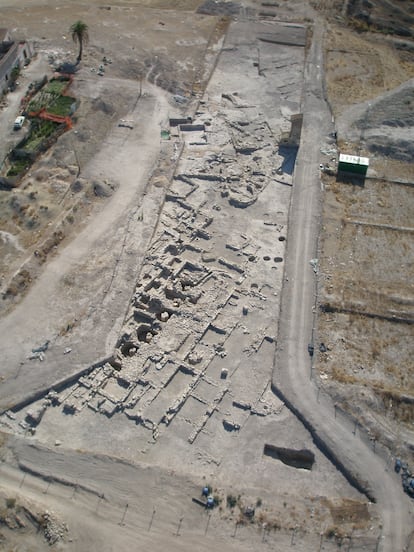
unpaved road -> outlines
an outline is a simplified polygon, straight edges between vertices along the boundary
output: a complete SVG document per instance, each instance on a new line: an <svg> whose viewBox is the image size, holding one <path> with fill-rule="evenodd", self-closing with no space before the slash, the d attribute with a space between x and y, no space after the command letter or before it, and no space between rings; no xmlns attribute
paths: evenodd
<svg viewBox="0 0 414 552"><path fill-rule="evenodd" d="M259 550L266 552L287 550L293 545L297 552L317 550L321 541L320 535L268 528L260 523L253 524L242 522L237 514L232 515L224 504L210 512L191 501L193 497L200 498L204 479L176 473L172 470L150 465L132 465L114 457L60 448L51 450L38 444L29 444L26 439L10 438L8 445L13 457L0 463L1 489L5 496L15 498L17 504L30 501L30 511L39 513L48 510L57 521L67 526L67 533L49 550L69 550L75 552L98 550L105 552L116 550L148 550L159 552L166 550L178 551L189 550L206 551L214 549L229 551L253 552ZM20 542L33 552L44 551L46 546L42 531L34 526L31 530L23 529ZM322 549L327 552L338 551L336 540L325 538Z"/></svg>
<svg viewBox="0 0 414 552"><path fill-rule="evenodd" d="M215 28L216 18L196 16L192 11L196 4L177 1L173 11L166 2L150 3L155 9L146 9L145 3L117 2L107 9L98 2L79 3L76 16L88 23L90 39L73 86L73 92L81 101L81 108L99 100L128 122L128 126L119 127L119 119L101 111L92 111L92 116L62 137L63 149L76 150L81 161L81 177L90 182L96 180L113 182L117 189L111 197L96 202L101 204L71 233L81 232L70 244L62 243L55 256L42 267L43 271L19 306L0 321L0 348L2 355L1 408L7 408L24 396L79 371L111 351L117 338L148 242L152 234L164 196L163 188L147 184L161 154L160 129L180 108L171 99L173 94L141 80L143 95L138 99L140 71L153 72L152 81L171 75L183 86L203 69L207 44ZM14 2L1 0L4 20L16 37L25 36L35 41L43 72L49 58L71 59L77 47L67 34L75 13L67 3L21 2L17 9ZM32 350L47 341L51 342L43 362L28 360ZM103 54L113 59L103 77L97 76L96 69L102 61ZM170 152L163 161L173 168ZM27 69L30 76L37 63ZM27 251L28 258L33 259L33 251ZM177 59L180 71L174 65Z"/></svg>
<svg viewBox="0 0 414 552"><path fill-rule="evenodd" d="M147 83L142 96L127 117L134 129L115 127L99 153L82 173L86 178L101 174L106 178L118 181L120 186L110 200L75 239L50 262L48 268L33 286L24 300L6 317L0 319L0 346L3 362L0 405L4 407L21 399L30 388L33 392L66 377L111 352L123 321L131 287L156 222L163 195L160 189L152 188L150 193L146 193L147 182L160 152L160 124L167 116L167 103L161 90ZM50 349L43 362L28 360L32 348L50 340ZM58 331L72 320L83 318L82 327L76 328L69 338L60 336ZM66 276L74 278L73 291L62 285ZM72 349L69 356L63 355L66 348ZM27 313L37 313L33 317ZM50 369L53 364L53 374Z"/></svg>
<svg viewBox="0 0 414 552"><path fill-rule="evenodd" d="M53 381L70 366L74 372L86 361L77 356L77 345L86 340L92 361L111 349L118 330L131 281L137 277L133 270L120 271L118 260L123 252L136 256L135 266L139 266L151 233L151 223L139 249L133 249L133 239L125 245L117 237L140 231L140 210L133 211L137 218L125 220L123 216L129 203L144 196L146 178L158 154L159 122L165 114L162 99L155 99L153 104L147 103L148 127L141 127L133 143L116 132L95 161L94 168L99 172L99 166L105 159L107 168L120 163L128 167L108 210L103 209L96 232L88 228L60 255L51 262L48 282L38 282L25 300L26 308L38 313L37 319L29 324L22 306L0 326L0 335L4 345L4 365L24 362L15 379L9 378L2 383L4 406L11 400L16 400L23 391L21 381L33 388L45 384L44 375L51 366L55 366ZM322 94L322 56L318 47L321 35L317 33L306 70L309 88L304 104L305 118L303 144L296 171L295 195L290 225L287 285L292 295L285 296L285 323L279 338L284 347L280 373L276 372L275 383L282 379L282 388L343 459L344 463L368 481L378 499L384 520L383 550L401 551L405 543L404 528L410 529L407 498L402 494L399 479L384 470L385 464L347 426L334 419L334 408L324 401L319 403L309 383L310 362L305 350L311 336L314 276L308 261L315 256L315 243L319 210L318 185L319 142L329 129L324 127L327 115ZM180 544L171 544L172 536L180 531L179 520L185 518L183 529L196 527L196 519L183 514L180 509L196 487L193 483L174 480L173 474L155 483L152 476L148 478L148 487L139 494L137 488L147 478L145 473L136 479L132 467L113 459L97 460L90 455L78 457L69 452L56 456L45 448L29 446L18 449L19 462L27 468L29 463L34 470L42 466L42 473L62 474L76 485L78 478L86 489L92 485L93 489L76 491L74 496L93 518L93 510L104 513L109 504L99 505L99 493L103 492L116 503L116 508L104 521L111 520L102 538L102 545L111 532L117 535L116 541L119 547L119 522L126 511L125 547L135 546L136 536L130 530L129 512L140 512L140 523L133 527L143 533L151 523L152 505L144 504L140 496L163 496L162 501L169 497L168 524L164 525L160 542L155 542L151 529L143 538L151 550L180 549ZM84 299L94 294L94 308L90 309L76 341L55 340L44 363L28 363L26 357L31 348L50 338L50 331L67 321L52 319L50 314L60 301L58 284L64 271L69 269L83 275L83 295L73 307L81 310ZM88 251L96 255L105 250L114 251L106 266L100 267L106 278L97 294L93 286L97 271L88 272L88 260L79 264L79 251ZM240 543L234 546L227 532L211 541L200 537L205 529L199 527L190 538L198 551L225 543L225 549L241 549ZM155 224L157 218L156 209L151 214L151 207L156 205L161 193L151 200L143 214L145 222L147 211ZM123 289L126 295L107 293L112 274L119 280L113 289ZM13 489L17 490L18 475L3 467ZM24 337L11 342L9 331L19 326ZM134 147L139 136L151 145L150 150ZM247 549L258 549L260 536L246 545ZM72 346L70 357L62 356L66 345ZM89 532L87 526L78 537L79 541ZM121 143L123 147L114 158L113 153ZM45 320L47 325L36 324L36 320ZM101 473L102 464L111 468ZM51 500L55 491L54 484L50 490ZM94 332L99 328L100 342ZM205 516L200 523L207 524ZM137 115L133 111L128 119ZM92 535L101 529L96 521L97 530ZM26 490L26 480L22 486Z"/></svg>
<svg viewBox="0 0 414 552"><path fill-rule="evenodd" d="M309 262L317 256L317 240L321 198L319 171L320 146L331 129L326 123L329 119L329 112L323 96L322 79L323 58L321 48L322 28L316 24L312 46L307 62L305 76L304 123L301 147L297 160L288 234L288 249L279 336L273 382L304 416L347 468L361 480L365 482L377 501L383 520L382 537L377 550L392 552L405 550L413 521L413 508L409 498L403 492L400 479L386 464L381 456L375 453L372 446L341 416L336 415L336 409L329 399L321 396L311 378L311 362L306 346L313 341L313 332L315 296L315 275Z"/></svg>
<svg viewBox="0 0 414 552"><path fill-rule="evenodd" d="M173 471L160 469L150 466L134 466L115 458L76 452L67 450L54 451L16 439L9 444L17 460L17 467L7 463L0 464L0 476L3 491L19 500L21 495L33 502L35 510L48 509L57 519L65 522L68 529L65 548L73 551L98 550L103 551L137 549L154 551L181 550L183 538L187 549L206 551L218 547L231 551L241 550L252 551L260 539L260 533L251 541L244 542L242 529L237 539L228 538L234 531L234 525L221 520L217 512L210 516L206 510L190 501L192 496L199 497L201 488L193 479L176 475ZM44 550L45 542L40 536L26 535L25 542L33 550ZM62 543L58 542L56 546L61 547ZM150 495L154 500L147 500Z"/></svg>

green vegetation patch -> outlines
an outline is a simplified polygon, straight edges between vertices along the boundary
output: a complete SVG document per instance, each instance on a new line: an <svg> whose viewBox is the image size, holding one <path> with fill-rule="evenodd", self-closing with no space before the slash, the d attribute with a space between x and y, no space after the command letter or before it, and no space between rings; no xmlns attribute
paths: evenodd
<svg viewBox="0 0 414 552"><path fill-rule="evenodd" d="M69 81L66 79L51 79L45 87L45 91L52 94L57 94L61 95L67 86Z"/></svg>
<svg viewBox="0 0 414 552"><path fill-rule="evenodd" d="M31 131L27 141L24 145L22 149L29 152L34 151L40 145L42 141L50 137L59 127L59 123L53 121L35 118L32 122Z"/></svg>
<svg viewBox="0 0 414 552"><path fill-rule="evenodd" d="M46 92L46 90L41 90L30 102L27 108L29 112L33 112L37 113L39 111L44 108L47 109L50 104L52 103L56 96L56 94L51 94Z"/></svg>
<svg viewBox="0 0 414 552"><path fill-rule="evenodd" d="M61 78L53 79L47 82L46 78L39 83L31 85L29 92L32 88L39 90L28 105L26 111L33 114L38 114L42 109L52 115L63 117L70 116L76 106L76 99L72 97L63 95L64 92L70 81L66 78ZM46 143L61 126L61 123L41 118L37 116L31 116L31 122L30 133L22 146L19 145L20 154L16 149L15 155L12 153L9 157L11 165L7 173L9 177L19 176L33 163L34 156L44 142L46 146Z"/></svg>
<svg viewBox="0 0 414 552"><path fill-rule="evenodd" d="M42 88L30 102L28 106L28 112L37 112L43 109L53 114L65 116L69 114L71 106L75 100L67 96L62 95L68 84L68 80L52 79Z"/></svg>
<svg viewBox="0 0 414 552"><path fill-rule="evenodd" d="M58 96L53 102L47 109L48 113L61 116L67 116L71 114L72 106L75 102L74 98L67 96Z"/></svg>
<svg viewBox="0 0 414 552"><path fill-rule="evenodd" d="M8 171L6 176L9 177L17 176L26 170L27 166L30 165L30 161L27 159L17 159L12 162L10 169Z"/></svg>

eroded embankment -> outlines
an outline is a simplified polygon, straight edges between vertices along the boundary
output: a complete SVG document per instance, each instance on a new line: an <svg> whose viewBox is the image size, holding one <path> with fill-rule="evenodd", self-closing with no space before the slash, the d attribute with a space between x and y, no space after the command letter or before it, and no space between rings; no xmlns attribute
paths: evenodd
<svg viewBox="0 0 414 552"><path fill-rule="evenodd" d="M349 469L344 464L336 453L326 442L313 425L307 418L286 396L279 387L278 388L272 380L271 389L275 394L297 418L310 433L314 442L317 447L340 472L350 484L353 487L359 492L365 495L371 502L376 503L376 499L371 490L367 482L362 480Z"/></svg>
<svg viewBox="0 0 414 552"><path fill-rule="evenodd" d="M0 415L9 410L13 412L17 412L39 400L40 400L47 396L52 391L58 393L74 384L79 378L87 374L93 370L106 364L112 359L112 355L100 360L79 370L73 374L50 385L37 390L25 396L19 401L8 407L0 409Z"/></svg>

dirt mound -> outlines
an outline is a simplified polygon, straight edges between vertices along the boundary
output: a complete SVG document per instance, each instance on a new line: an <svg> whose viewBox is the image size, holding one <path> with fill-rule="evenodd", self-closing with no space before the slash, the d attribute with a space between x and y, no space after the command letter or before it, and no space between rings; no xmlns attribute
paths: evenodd
<svg viewBox="0 0 414 552"><path fill-rule="evenodd" d="M94 180L91 184L92 189L95 196L104 198L105 197L110 197L113 193L115 190L117 186L112 183L105 181L102 182Z"/></svg>
<svg viewBox="0 0 414 552"><path fill-rule="evenodd" d="M370 0L351 0L348 4L347 15L361 24L362 28L366 26L367 30L376 30L387 33L406 37L410 37L414 36L414 10L412 4L402 1L395 1L391 3L386 0L378 0L374 2Z"/></svg>
<svg viewBox="0 0 414 552"><path fill-rule="evenodd" d="M382 98L370 106L366 113L355 122L355 126L364 134L364 141L368 150L374 153L399 160L408 162L412 161L414 154L414 145L409 135L414 127L414 85L409 87L405 86L399 89L395 92Z"/></svg>
<svg viewBox="0 0 414 552"><path fill-rule="evenodd" d="M45 510L41 506L21 497L7 496L2 493L0 496L0 524L2 527L2 533L0 533L0 542L2 546L1 550L18 550L15 546L23 536L37 550L46 542L51 546L61 541L65 541L68 533L68 528L65 522L59 519L53 511Z"/></svg>
<svg viewBox="0 0 414 552"><path fill-rule="evenodd" d="M341 139L348 140L361 143L370 152L401 161L412 162L414 154L414 145L411 138L414 126L414 81L412 80L407 83L381 96L377 99L351 107L338 119L338 133Z"/></svg>
<svg viewBox="0 0 414 552"><path fill-rule="evenodd" d="M95 111L100 111L108 115L112 115L115 111L115 110L114 106L110 103L105 101L100 98L96 98L92 103L92 106Z"/></svg>
<svg viewBox="0 0 414 552"><path fill-rule="evenodd" d="M414 156L414 146L412 142L408 140L390 140L387 136L381 135L375 135L370 137L366 144L369 151L378 155L392 158L400 161L411 162Z"/></svg>
<svg viewBox="0 0 414 552"><path fill-rule="evenodd" d="M410 127L414 126L414 82L409 86L398 89L393 93L382 98L378 101L374 103L364 117L362 117L355 123L357 127L361 129L366 128L378 128L379 126L400 127Z"/></svg>
<svg viewBox="0 0 414 552"><path fill-rule="evenodd" d="M240 13L241 8L240 4L233 2L224 2L226 1L219 2L216 0L207 0L197 9L197 13L207 15L212 15L235 16Z"/></svg>

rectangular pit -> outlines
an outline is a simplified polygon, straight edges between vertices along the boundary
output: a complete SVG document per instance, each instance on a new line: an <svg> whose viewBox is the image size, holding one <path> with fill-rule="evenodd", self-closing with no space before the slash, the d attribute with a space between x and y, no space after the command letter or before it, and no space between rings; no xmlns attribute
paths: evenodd
<svg viewBox="0 0 414 552"><path fill-rule="evenodd" d="M307 449L302 449L298 450L275 446L269 444L265 444L263 453L266 456L279 460L285 464L298 469L304 469L311 470L315 461L315 456L313 452Z"/></svg>
<svg viewBox="0 0 414 552"><path fill-rule="evenodd" d="M183 369L179 368L174 375L169 381L167 385L162 389L153 401L143 412L143 416L151 420L156 424L160 423L162 419L169 409L188 389L194 376L189 373L186 373Z"/></svg>

